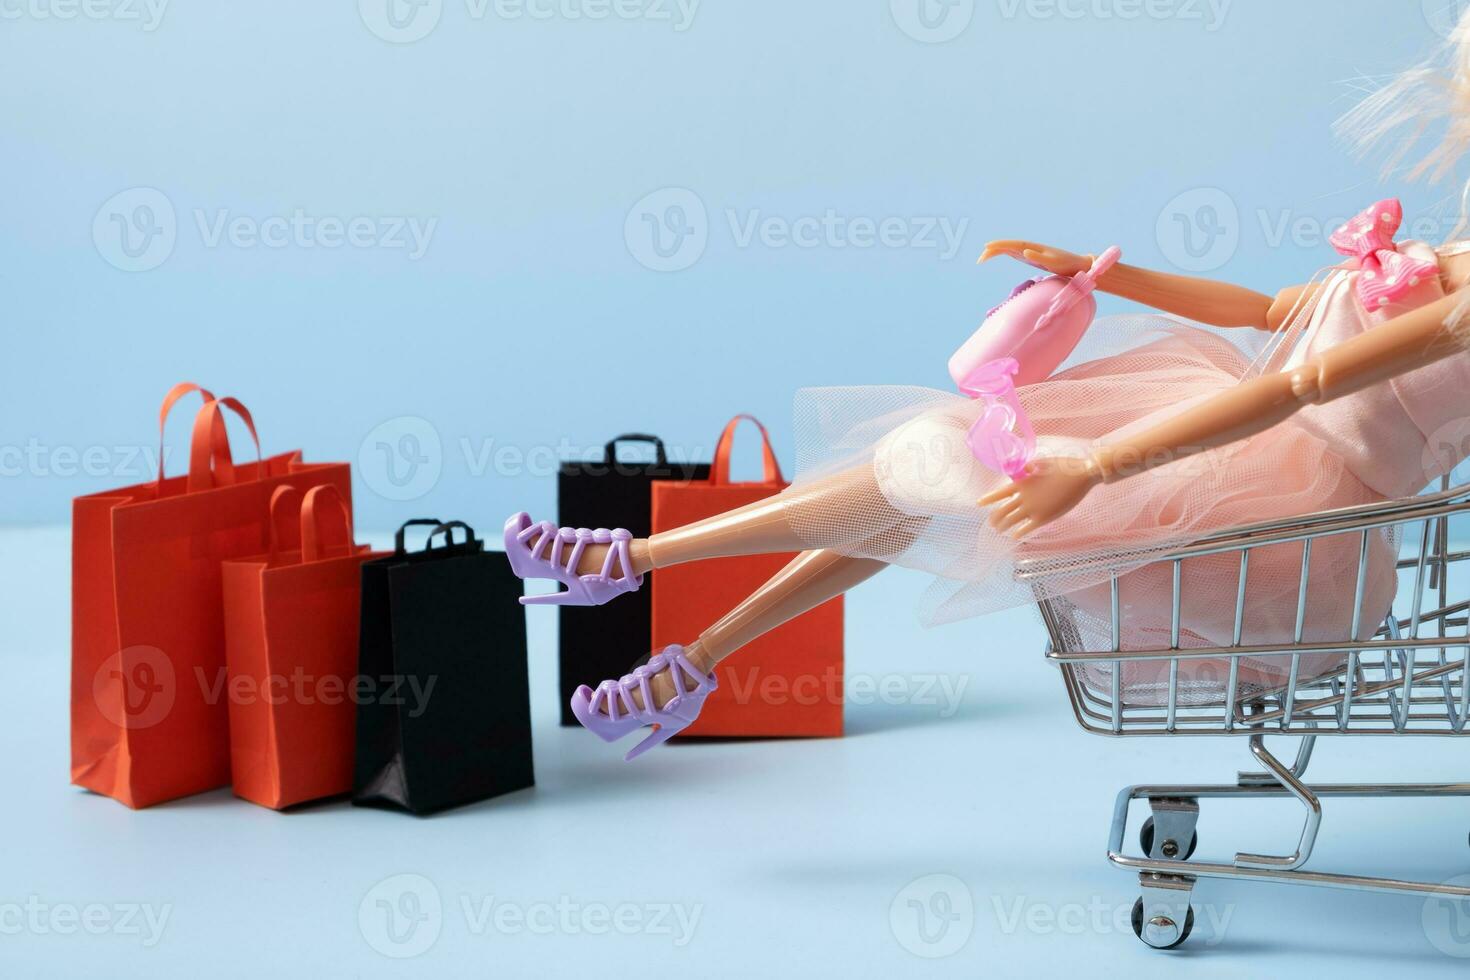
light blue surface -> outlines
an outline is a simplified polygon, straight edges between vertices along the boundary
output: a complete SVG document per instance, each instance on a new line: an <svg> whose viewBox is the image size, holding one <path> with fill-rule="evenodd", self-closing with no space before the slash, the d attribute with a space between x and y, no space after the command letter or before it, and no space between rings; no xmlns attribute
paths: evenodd
<svg viewBox="0 0 1470 980"><path fill-rule="evenodd" d="M538 788L426 821L335 805L279 816L216 793L138 813L67 787L67 536L70 497L151 477L154 411L164 389L186 377L241 397L255 410L267 450L354 462L359 523L376 528L430 512L492 528L512 509L551 512L553 465L627 429L660 432L677 458L707 458L721 424L741 409L764 417L789 468L791 393L812 383L946 384L943 359L1023 272L969 264L988 237L1016 234L1090 251L1116 240L1138 264L1211 274L1271 291L1331 261L1324 232L1384 192L1403 196L1412 234L1436 239L1448 230L1443 190L1381 185L1333 145L1327 127L1351 101L1344 81L1402 67L1437 40L1451 0L1269 3L1264 0L957 0L936 27L924 27L911 0L575 2L492 0L428 0L419 19L392 28L380 2L197 4L112 0L0 0L0 271L5 377L0 387L0 523L41 527L0 530L0 741L6 756L0 838L0 975L526 975L1084 976L1463 973L1465 964L1431 942L1447 910L1404 899L1206 881L1191 951L1162 957L1118 930L1137 888L1102 857L1113 794L1129 781L1228 780L1247 756L1235 740L1106 741L1076 729L1029 610L924 632L910 613L921 580L894 570L857 590L849 603L848 680L890 693L849 704L844 740L674 745L631 767L585 733L556 727L553 616L531 614ZM1314 867L1441 880L1470 872L1465 804L1331 802ZM1463 778L1464 750L1451 741L1372 739L1325 744L1315 766L1320 780ZM1297 816L1287 804L1206 807L1202 855L1290 848ZM437 939L414 959L385 958L431 938L431 926L395 945L377 900L402 900L401 874L442 903ZM543 910L623 918L629 932L513 925ZM960 917L923 935L909 903ZM68 915L131 916L65 935ZM687 944L663 930L672 909L695 921ZM167 917L155 944L129 906ZM169 472L180 471L184 422L173 424Z"/></svg>
<svg viewBox="0 0 1470 980"><path fill-rule="evenodd" d="M0 926L0 973L7 977L308 976L802 976L885 977L1126 976L1463 976L1470 953L1470 914L1460 913L1463 942L1447 942L1447 910L1421 900L1204 880L1197 888L1198 925L1186 953L1147 951L1125 926L1137 883L1105 862L1104 847L1114 794L1127 782L1229 781L1248 756L1240 739L1113 740L1086 735L1072 721L1060 680L1042 660L1043 631L1028 610L924 632L909 614L922 582L904 572L886 572L849 597L847 679L888 694L849 700L844 739L676 744L625 767L618 748L556 724L553 614L544 608L530 614L536 788L426 820L333 804L283 816L216 792L138 812L67 786L67 535L63 530L0 531L0 634L6 636L8 682L0 693L0 742L6 750ZM1444 880L1470 873L1470 809L1462 802L1329 801L1313 868ZM1326 740L1313 763L1318 781L1463 779L1464 747L1449 739ZM1204 803L1200 857L1291 849L1301 827L1289 803ZM48 916L90 906L151 908L160 932L125 933L121 921L97 935L56 933ZM405 887L439 897L441 914L391 940L379 899L401 902ZM11 928L32 897L47 910L42 928ZM921 934L911 898L930 915ZM419 950L398 961L380 953Z"/></svg>
<svg viewBox="0 0 1470 980"><path fill-rule="evenodd" d="M71 495L147 477L155 404L168 385L187 377L239 396L256 412L268 451L302 447L311 458L359 460L358 509L365 524L391 527L408 511L479 515L550 509L552 462L625 430L656 430L683 457L706 457L722 423L740 409L765 418L789 467L791 394L802 385L869 383L946 385L944 359L1024 273L1017 265L971 266L985 239L1017 234L1087 251L1118 241L1129 260L1165 269L1219 264L1209 273L1269 291L1300 280L1333 258L1322 233L1382 194L1370 165L1351 162L1332 141L1329 124L1351 101L1350 79L1403 67L1433 44L1446 1L955 0L949 42L924 44L913 0L704 0L685 21L675 0L615 0L640 16L573 19L562 11L614 9L594 0L427 0L420 41L382 41L384 0L165 5L154 30L141 0L87 0L85 9L118 16L59 18L76 0L4 0L0 29L0 159L8 189L0 208L6 373L0 404L5 520L64 523ZM678 188L697 194L708 224L677 260L699 259L683 271L659 272L647 220L678 226ZM173 208L173 241L155 237L157 268L129 273L116 220L161 227ZM1453 191L1400 186L1412 224ZM357 247L340 241L356 217L375 220L366 239L405 247ZM398 220L433 232L419 257ZM341 228L291 230L295 211ZM167 197L148 218L139 187ZM859 228L822 229L828 213ZM952 254L939 223L961 234Z"/></svg>

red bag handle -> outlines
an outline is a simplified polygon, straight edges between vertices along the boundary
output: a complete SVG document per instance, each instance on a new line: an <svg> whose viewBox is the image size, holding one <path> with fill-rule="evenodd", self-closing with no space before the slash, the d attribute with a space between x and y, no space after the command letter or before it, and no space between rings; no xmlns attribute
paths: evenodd
<svg viewBox="0 0 1470 980"><path fill-rule="evenodd" d="M328 557L322 540L320 504L324 502L329 506L335 503L336 511L342 520L340 526L343 530L343 554L350 555L355 548L352 515L346 503L335 486L324 484L310 488L301 502L300 521L301 545L303 562L316 562Z"/></svg>
<svg viewBox="0 0 1470 980"><path fill-rule="evenodd" d="M278 552L300 549L299 526L300 494L296 487L291 485L281 485L273 491L269 505L269 529L268 563L274 566Z"/></svg>
<svg viewBox="0 0 1470 980"><path fill-rule="evenodd" d="M782 474L765 426L751 414L741 413L730 420L724 429L716 445L713 465L711 471L711 483L718 485L730 484L730 458L734 434L741 420L749 420L758 428L762 441L764 484L783 484Z"/></svg>
<svg viewBox="0 0 1470 980"><path fill-rule="evenodd" d="M258 434L251 415L244 405L232 397L212 399L203 406L196 417L191 439L190 464L186 491L193 492L231 485L236 481L222 409L227 407L243 420L255 445L257 462L257 480L264 475L260 464L263 460Z"/></svg>
<svg viewBox="0 0 1470 980"><path fill-rule="evenodd" d="M324 516L319 505L335 505L341 520L344 554L351 554L355 548L351 513L335 486L323 484L310 488L303 497L293 485L282 485L272 493L270 504L270 539L268 563L275 566L277 554L283 550L300 550L302 563L320 561L329 556L324 548L321 522Z"/></svg>
<svg viewBox="0 0 1470 980"><path fill-rule="evenodd" d="M163 399L159 414L159 447L157 480L160 486L164 479L164 448L165 426L169 414L178 401L192 392L200 392L206 404L216 398L209 390L191 382L181 382L172 387Z"/></svg>

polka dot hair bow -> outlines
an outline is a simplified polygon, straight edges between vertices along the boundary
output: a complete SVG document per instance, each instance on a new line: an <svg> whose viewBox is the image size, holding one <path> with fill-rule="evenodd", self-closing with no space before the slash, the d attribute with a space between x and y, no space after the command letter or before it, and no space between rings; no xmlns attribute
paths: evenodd
<svg viewBox="0 0 1470 980"><path fill-rule="evenodd" d="M1340 254L1357 259L1362 275L1358 278L1357 290L1359 298L1365 308L1372 311L1401 299L1425 278L1438 273L1437 263L1412 257L1398 251L1393 239L1402 221L1402 208L1398 199L1385 199L1375 204L1348 222L1331 235L1329 241Z"/></svg>

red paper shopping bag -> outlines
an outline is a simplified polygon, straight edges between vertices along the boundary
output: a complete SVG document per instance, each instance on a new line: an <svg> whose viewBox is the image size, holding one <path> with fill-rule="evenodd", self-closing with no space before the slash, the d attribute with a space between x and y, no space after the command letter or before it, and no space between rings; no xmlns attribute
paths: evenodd
<svg viewBox="0 0 1470 980"><path fill-rule="evenodd" d="M268 554L223 562L222 577L229 694L230 753L234 791L242 798L274 809L351 792L353 777L361 563L373 556L368 547L354 544L350 511L334 486L319 485L302 494L290 485L276 488L270 503L272 545Z"/></svg>
<svg viewBox="0 0 1470 980"><path fill-rule="evenodd" d="M161 462L157 481L80 497L73 502L72 594L71 773L72 782L137 808L229 784L230 770L221 573L222 560L260 553L268 549L269 501L275 489L286 483L303 489L329 483L350 501L350 467L346 464L304 464L298 451L261 459L251 414L234 399L218 400L194 384L180 384L167 394L160 413L160 432L170 409L184 395L198 390L207 398L193 425L188 475L164 478ZM257 460L243 465L231 461L222 408L238 413L256 441Z"/></svg>
<svg viewBox="0 0 1470 980"><path fill-rule="evenodd" d="M843 604L839 596L767 633L732 655L717 668L719 687L707 700L699 719L682 734L704 736L834 736L843 733ZM718 441L708 481L652 483L652 528L655 533L707 518L776 494L785 486L764 425L744 414L731 420ZM672 643L688 643L778 572L796 553L695 561L659 570L652 583L652 636L654 651ZM764 479L757 483L732 483L729 478L731 442L737 426L742 417L756 423L763 441Z"/></svg>

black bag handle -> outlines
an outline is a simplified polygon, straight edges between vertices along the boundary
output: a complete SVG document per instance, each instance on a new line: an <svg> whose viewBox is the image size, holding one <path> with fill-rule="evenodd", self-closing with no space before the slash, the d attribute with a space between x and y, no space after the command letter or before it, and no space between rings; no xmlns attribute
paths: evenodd
<svg viewBox="0 0 1470 980"><path fill-rule="evenodd" d="M435 550L433 542L436 536L443 532L446 538L444 550L452 550L457 547L464 548L478 544L473 528L463 521L455 520L439 524L430 532L424 548L425 552ZM465 540L456 547L453 537L454 529L462 529L465 534Z"/></svg>
<svg viewBox="0 0 1470 980"><path fill-rule="evenodd" d="M405 534L407 529L414 526L428 526L437 529L443 526L443 522L436 518L416 518L404 522L397 531L395 535L395 554L400 556L406 554L405 543Z"/></svg>
<svg viewBox="0 0 1470 980"><path fill-rule="evenodd" d="M651 444L655 447L656 464L661 467L668 467L668 461L664 443L660 438L654 435L641 433L625 433L615 437L605 445L604 460L605 464L611 465L616 463L616 445L620 442L639 442Z"/></svg>

